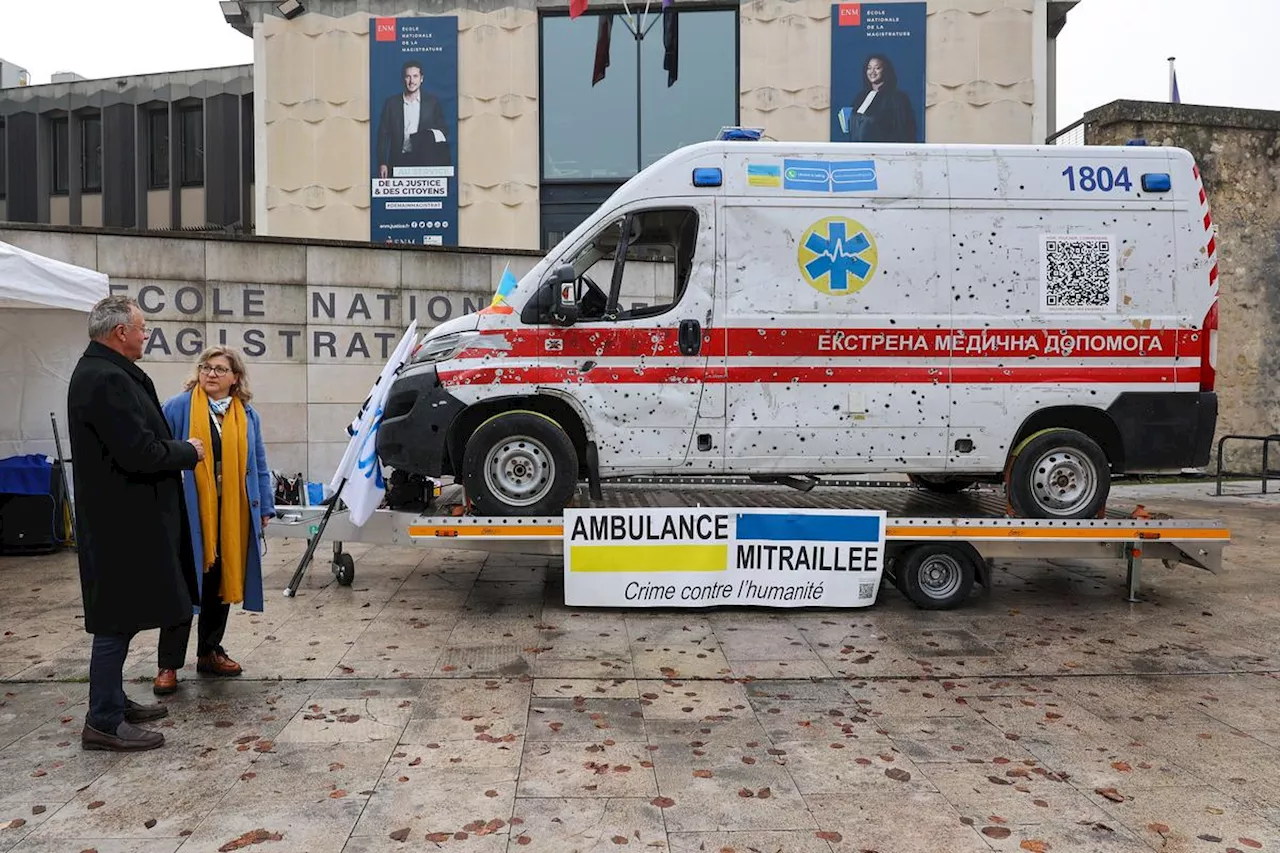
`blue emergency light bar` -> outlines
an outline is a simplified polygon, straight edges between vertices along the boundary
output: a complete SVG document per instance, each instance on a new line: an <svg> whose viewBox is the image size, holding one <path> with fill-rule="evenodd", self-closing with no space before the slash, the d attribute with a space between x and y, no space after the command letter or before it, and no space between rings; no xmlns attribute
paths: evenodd
<svg viewBox="0 0 1280 853"><path fill-rule="evenodd" d="M1149 173L1141 175L1141 183L1143 191L1150 193L1169 192L1171 189L1171 176L1167 173Z"/></svg>
<svg viewBox="0 0 1280 853"><path fill-rule="evenodd" d="M764 128L756 128L731 127L722 127L717 137L717 141L759 141L763 136Z"/></svg>
<svg viewBox="0 0 1280 853"><path fill-rule="evenodd" d="M693 170L692 178L692 182L695 187L718 187L722 185L723 179L722 170L717 167L700 167Z"/></svg>

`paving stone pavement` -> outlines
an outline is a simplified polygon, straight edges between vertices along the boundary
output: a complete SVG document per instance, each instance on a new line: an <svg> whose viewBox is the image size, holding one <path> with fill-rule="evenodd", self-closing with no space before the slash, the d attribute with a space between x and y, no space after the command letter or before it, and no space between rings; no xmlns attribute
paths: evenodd
<svg viewBox="0 0 1280 853"><path fill-rule="evenodd" d="M1143 603L1125 603L1123 567L1107 562L999 562L993 588L950 613L919 612L887 584L869 610L591 610L566 608L556 566L546 559L407 548L350 546L358 565L353 587L338 587L323 562L308 573L296 599L280 596L304 543L269 540L266 612L233 610L225 646L247 671L237 680L202 679L189 663L163 722L166 748L133 756L81 751L78 738L86 707L89 637L83 632L74 554L0 559L0 851L383 853L404 850L723 853L912 853L916 851L1247 851L1280 849L1280 594L1270 540L1280 502L1252 497L1212 498L1198 485L1128 491L1152 510L1228 521L1234 537L1223 573L1147 565ZM137 637L126 665L131 696L151 702L155 631Z"/></svg>

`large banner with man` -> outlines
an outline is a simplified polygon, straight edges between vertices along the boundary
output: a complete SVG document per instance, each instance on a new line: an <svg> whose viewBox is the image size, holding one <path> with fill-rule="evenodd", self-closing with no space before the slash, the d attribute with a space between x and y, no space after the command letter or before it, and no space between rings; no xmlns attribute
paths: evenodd
<svg viewBox="0 0 1280 853"><path fill-rule="evenodd" d="M832 6L831 114L830 141L882 143L912 143L925 141L926 49L926 2L883 2L879 3L837 3Z"/></svg>
<svg viewBox="0 0 1280 853"><path fill-rule="evenodd" d="M458 33L456 16L430 17L375 18L370 29L370 109L371 241L380 243L457 246L458 171L457 117Z"/></svg>

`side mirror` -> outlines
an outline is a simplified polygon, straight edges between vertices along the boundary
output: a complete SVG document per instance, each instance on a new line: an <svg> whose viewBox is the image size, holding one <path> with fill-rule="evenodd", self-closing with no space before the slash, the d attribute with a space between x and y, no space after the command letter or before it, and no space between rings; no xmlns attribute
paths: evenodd
<svg viewBox="0 0 1280 853"><path fill-rule="evenodd" d="M553 286L552 293L552 304L550 314L552 322L560 326L570 326L575 323L579 315L579 310L576 299L576 275L572 265L563 265L556 269L552 277Z"/></svg>

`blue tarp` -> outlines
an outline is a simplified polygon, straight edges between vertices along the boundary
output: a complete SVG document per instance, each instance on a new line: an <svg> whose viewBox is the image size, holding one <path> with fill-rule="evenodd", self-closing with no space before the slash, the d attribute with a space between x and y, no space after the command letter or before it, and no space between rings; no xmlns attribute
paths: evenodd
<svg viewBox="0 0 1280 853"><path fill-rule="evenodd" d="M9 495L28 495L47 496L52 493L52 464L48 456L38 454L17 456L0 459L0 494Z"/></svg>

